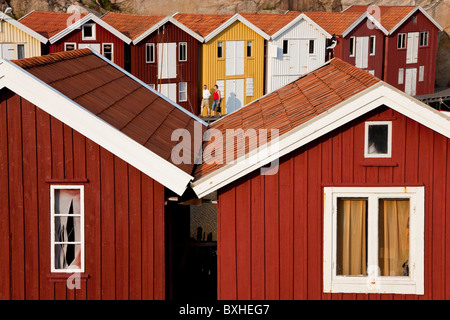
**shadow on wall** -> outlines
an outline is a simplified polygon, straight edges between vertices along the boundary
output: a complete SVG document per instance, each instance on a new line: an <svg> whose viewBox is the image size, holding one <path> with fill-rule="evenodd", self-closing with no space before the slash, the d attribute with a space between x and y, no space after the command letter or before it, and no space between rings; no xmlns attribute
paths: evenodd
<svg viewBox="0 0 450 320"><path fill-rule="evenodd" d="M436 78L435 87L440 88L450 87L450 61L449 57L450 51L450 35L445 31L439 33L438 44L438 49L436 63Z"/></svg>

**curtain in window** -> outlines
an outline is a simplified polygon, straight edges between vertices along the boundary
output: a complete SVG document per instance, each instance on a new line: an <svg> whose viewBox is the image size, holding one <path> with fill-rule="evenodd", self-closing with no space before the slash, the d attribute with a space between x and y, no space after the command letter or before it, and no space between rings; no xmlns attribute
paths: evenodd
<svg viewBox="0 0 450 320"><path fill-rule="evenodd" d="M409 268L408 264L409 254L409 200L385 200L379 200L379 259L380 275L385 276L409 276Z"/></svg>
<svg viewBox="0 0 450 320"><path fill-rule="evenodd" d="M367 199L338 199L337 218L337 275L366 275L367 263Z"/></svg>

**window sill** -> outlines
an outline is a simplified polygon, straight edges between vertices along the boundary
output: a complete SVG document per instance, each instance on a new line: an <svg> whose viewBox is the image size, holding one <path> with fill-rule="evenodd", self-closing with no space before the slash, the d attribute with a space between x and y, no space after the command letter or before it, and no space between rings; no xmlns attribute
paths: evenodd
<svg viewBox="0 0 450 320"><path fill-rule="evenodd" d="M360 162L360 165L364 167L397 167L398 165L398 163L397 162L392 160L393 159L373 158L366 158Z"/></svg>
<svg viewBox="0 0 450 320"><path fill-rule="evenodd" d="M56 281L54 282L63 281L67 281L67 279L75 274L79 275L79 278L82 280L86 280L90 278L90 275L85 273L49 273L51 274L47 274L47 279L49 279L51 281Z"/></svg>

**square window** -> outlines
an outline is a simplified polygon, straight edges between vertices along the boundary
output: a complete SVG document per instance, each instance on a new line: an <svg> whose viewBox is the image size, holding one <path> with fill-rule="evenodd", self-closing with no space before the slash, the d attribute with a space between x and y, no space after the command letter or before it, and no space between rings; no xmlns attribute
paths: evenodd
<svg viewBox="0 0 450 320"><path fill-rule="evenodd" d="M289 51L288 53L289 44L289 40L283 40L283 55L288 55Z"/></svg>
<svg viewBox="0 0 450 320"><path fill-rule="evenodd" d="M217 58L223 58L223 42L218 42L217 45Z"/></svg>
<svg viewBox="0 0 450 320"><path fill-rule="evenodd" d="M424 187L324 187L324 241L323 274L324 292L424 294Z"/></svg>
<svg viewBox="0 0 450 320"><path fill-rule="evenodd" d="M391 158L392 146L391 147L392 139L392 123L389 121L373 121L365 123L365 158Z"/></svg>
<svg viewBox="0 0 450 320"><path fill-rule="evenodd" d="M350 40L350 57L356 56L355 55L355 43L356 39L355 37L351 37Z"/></svg>
<svg viewBox="0 0 450 320"><path fill-rule="evenodd" d="M402 33L398 34L398 40L397 47L398 49L402 49L406 48L406 33Z"/></svg>
<svg viewBox="0 0 450 320"><path fill-rule="evenodd" d="M311 39L310 41L309 39L309 54L314 54L314 49L315 51L314 44L315 46L315 41Z"/></svg>
<svg viewBox="0 0 450 320"><path fill-rule="evenodd" d="M51 272L71 273L76 272L84 272L84 186L51 186L50 190L51 206Z"/></svg>
<svg viewBox="0 0 450 320"><path fill-rule="evenodd" d="M113 44L111 43L104 43L102 46L103 52L103 56L111 61L113 61Z"/></svg>
<svg viewBox="0 0 450 320"><path fill-rule="evenodd" d="M95 24L84 24L82 27L82 40L96 40Z"/></svg>
<svg viewBox="0 0 450 320"><path fill-rule="evenodd" d="M153 43L147 43L146 46L146 63L154 63L155 61L155 44Z"/></svg>
<svg viewBox="0 0 450 320"><path fill-rule="evenodd" d="M420 45L421 47L428 46L428 40L429 32L427 31L424 31L420 32Z"/></svg>
<svg viewBox="0 0 450 320"><path fill-rule="evenodd" d="M179 44L179 61L187 61L187 43L183 42Z"/></svg>

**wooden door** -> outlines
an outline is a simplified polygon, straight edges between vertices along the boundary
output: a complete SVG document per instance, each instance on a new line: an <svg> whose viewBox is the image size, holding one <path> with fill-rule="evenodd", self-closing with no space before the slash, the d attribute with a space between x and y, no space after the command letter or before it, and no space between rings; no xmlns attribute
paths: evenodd
<svg viewBox="0 0 450 320"><path fill-rule="evenodd" d="M419 36L419 32L411 32L413 33L408 33L407 41L406 46L407 44L407 50L406 63L417 63L418 59Z"/></svg>
<svg viewBox="0 0 450 320"><path fill-rule="evenodd" d="M228 114L232 112L241 108L244 104L244 79L230 79L226 81L226 113Z"/></svg>
<svg viewBox="0 0 450 320"><path fill-rule="evenodd" d="M417 73L417 68L407 68L405 72L405 93L410 94L408 95L414 96L416 95L416 91Z"/></svg>
<svg viewBox="0 0 450 320"><path fill-rule="evenodd" d="M365 36L367 37L357 37L356 40L356 49L355 66L359 68L363 68L363 69L368 67L368 54L369 46L368 48L369 41L369 37Z"/></svg>

